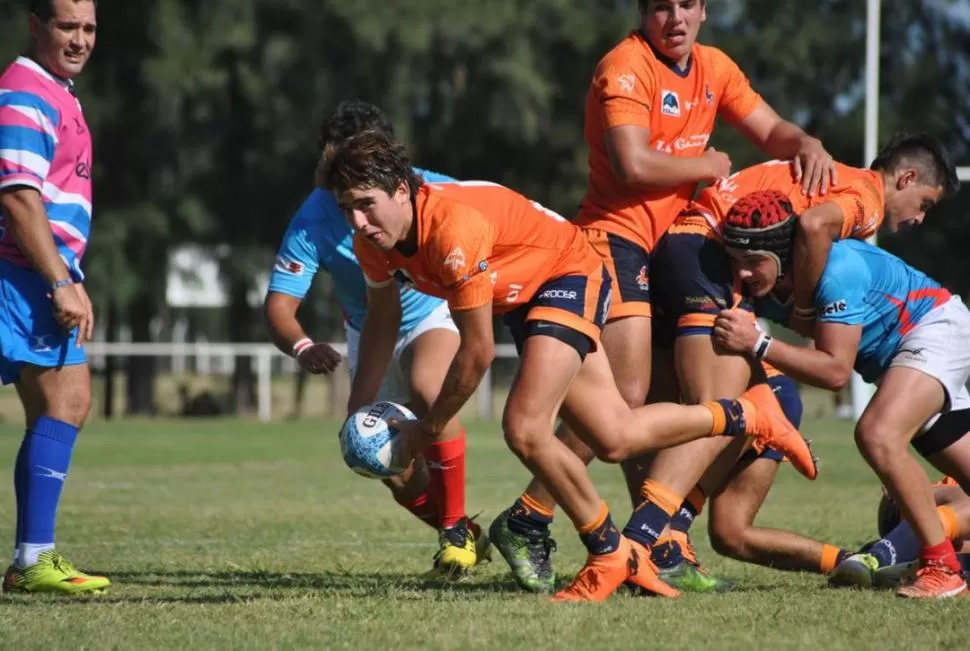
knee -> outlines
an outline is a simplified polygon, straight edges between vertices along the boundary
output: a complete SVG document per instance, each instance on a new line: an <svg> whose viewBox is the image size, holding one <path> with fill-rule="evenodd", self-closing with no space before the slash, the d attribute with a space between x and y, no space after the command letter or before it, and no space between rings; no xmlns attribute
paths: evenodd
<svg viewBox="0 0 970 651"><path fill-rule="evenodd" d="M57 396L55 400L47 402L46 414L52 418L65 422L80 428L88 417L91 405L91 395L90 390L80 388L76 390L68 391L61 395Z"/></svg>
<svg viewBox="0 0 970 651"><path fill-rule="evenodd" d="M876 467L883 466L901 453L906 453L905 444L900 444L901 438L893 435L893 429L891 424L879 421L874 418L867 419L863 418L857 425L855 432L855 441L858 449L865 459L872 465Z"/></svg>
<svg viewBox="0 0 970 651"><path fill-rule="evenodd" d="M644 378L639 377L633 378L627 378L622 381L617 380L617 387L620 394L628 407L633 408L645 405L651 384L648 376Z"/></svg>
<svg viewBox="0 0 970 651"><path fill-rule="evenodd" d="M503 417L503 431L507 446L522 460L527 462L537 456L545 438L542 434L549 429L549 424L536 415L513 409L507 408Z"/></svg>
<svg viewBox="0 0 970 651"><path fill-rule="evenodd" d="M713 549L720 555L737 560L744 560L747 556L747 547L745 541L744 528L731 523L717 522L711 519L709 530L710 541Z"/></svg>

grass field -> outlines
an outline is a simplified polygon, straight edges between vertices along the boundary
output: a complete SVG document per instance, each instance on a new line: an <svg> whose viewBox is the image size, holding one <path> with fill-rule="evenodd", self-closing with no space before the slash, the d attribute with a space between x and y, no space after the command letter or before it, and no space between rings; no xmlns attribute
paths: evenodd
<svg viewBox="0 0 970 651"><path fill-rule="evenodd" d="M434 534L391 503L382 485L353 475L340 462L333 423L261 424L235 421L97 423L83 434L63 502L58 534L60 550L85 568L105 573L117 583L107 595L79 600L15 595L0 596L0 649L270 648L595 649L966 649L970 599L931 604L903 602L886 593L854 593L826 589L822 578L746 566L714 556L706 542L703 515L694 529L700 551L711 570L742 581L741 590L725 595L688 596L674 601L618 596L605 604L557 605L515 591L501 560L480 568L469 581L452 586L427 585L420 578L436 548ZM855 545L873 537L878 485L859 458L844 424L817 420L805 426L824 462L818 482L808 483L785 467L759 521L765 525L790 528L844 545ZM527 478L494 425L472 425L469 441L469 509L487 522L515 497ZM561 548L555 559L563 580L578 570L585 553L564 517L554 527ZM597 463L592 472L620 522L629 512L618 469ZM9 481L0 481L0 531L9 538L14 503ZM6 425L0 431L0 456L11 466L21 434Z"/></svg>

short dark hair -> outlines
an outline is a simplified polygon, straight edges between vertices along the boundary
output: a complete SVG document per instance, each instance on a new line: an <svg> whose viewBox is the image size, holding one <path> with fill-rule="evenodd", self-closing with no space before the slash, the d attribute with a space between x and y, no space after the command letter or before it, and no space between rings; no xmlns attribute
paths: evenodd
<svg viewBox="0 0 970 651"><path fill-rule="evenodd" d="M45 23L51 20L54 14L54 6L55 0L29 0L29 12ZM72 0L76 3L87 1L91 1L97 7L97 0Z"/></svg>
<svg viewBox="0 0 970 651"><path fill-rule="evenodd" d="M380 189L390 195L394 193L402 182L407 184L413 197L422 184L421 177L414 172L404 145L393 140L384 132L379 130L366 130L339 142L331 142L324 151L317 172L317 185L338 195L351 189Z"/></svg>
<svg viewBox="0 0 970 651"><path fill-rule="evenodd" d="M318 142L321 152L329 145L339 143L353 136L366 130L372 130L384 132L390 138L394 137L393 126L387 116L378 106L358 99L341 102L334 111L326 118L321 126L318 138Z"/></svg>
<svg viewBox="0 0 970 651"><path fill-rule="evenodd" d="M959 189L959 180L956 169L943 143L933 136L926 133L898 133L881 149L871 164L871 169L885 173L893 173L901 167L912 167L918 172L918 183L932 187L942 187L944 198L953 194Z"/></svg>

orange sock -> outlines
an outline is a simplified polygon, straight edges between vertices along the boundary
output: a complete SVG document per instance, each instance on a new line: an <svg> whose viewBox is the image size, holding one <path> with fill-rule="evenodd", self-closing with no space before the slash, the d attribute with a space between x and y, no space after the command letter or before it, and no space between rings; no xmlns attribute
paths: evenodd
<svg viewBox="0 0 970 651"><path fill-rule="evenodd" d="M944 533L947 539L953 541L961 539L960 523L959 518L954 510L949 505L942 505L937 507L937 511L941 520L944 529Z"/></svg>
<svg viewBox="0 0 970 651"><path fill-rule="evenodd" d="M830 574L842 560L843 550L834 545L824 544L820 561L820 570L822 574Z"/></svg>

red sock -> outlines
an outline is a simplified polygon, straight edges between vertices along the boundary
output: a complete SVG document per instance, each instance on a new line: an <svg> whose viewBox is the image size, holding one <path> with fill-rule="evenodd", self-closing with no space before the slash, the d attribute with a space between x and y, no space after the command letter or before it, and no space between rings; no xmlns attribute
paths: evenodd
<svg viewBox="0 0 970 651"><path fill-rule="evenodd" d="M429 492L435 497L439 508L440 524L442 528L449 528L453 526L466 515L465 506L465 460L466 434L464 429L459 436L453 440L433 443L424 452L430 476Z"/></svg>
<svg viewBox="0 0 970 651"><path fill-rule="evenodd" d="M932 546L924 547L921 553L921 560L924 565L930 562L937 562L942 563L949 567L956 572L960 572L962 568L960 563L956 555L952 542L948 539L943 542Z"/></svg>
<svg viewBox="0 0 970 651"><path fill-rule="evenodd" d="M403 507L424 523L437 530L439 529L439 521L438 504L430 490L427 490L411 502L404 502L396 500Z"/></svg>

